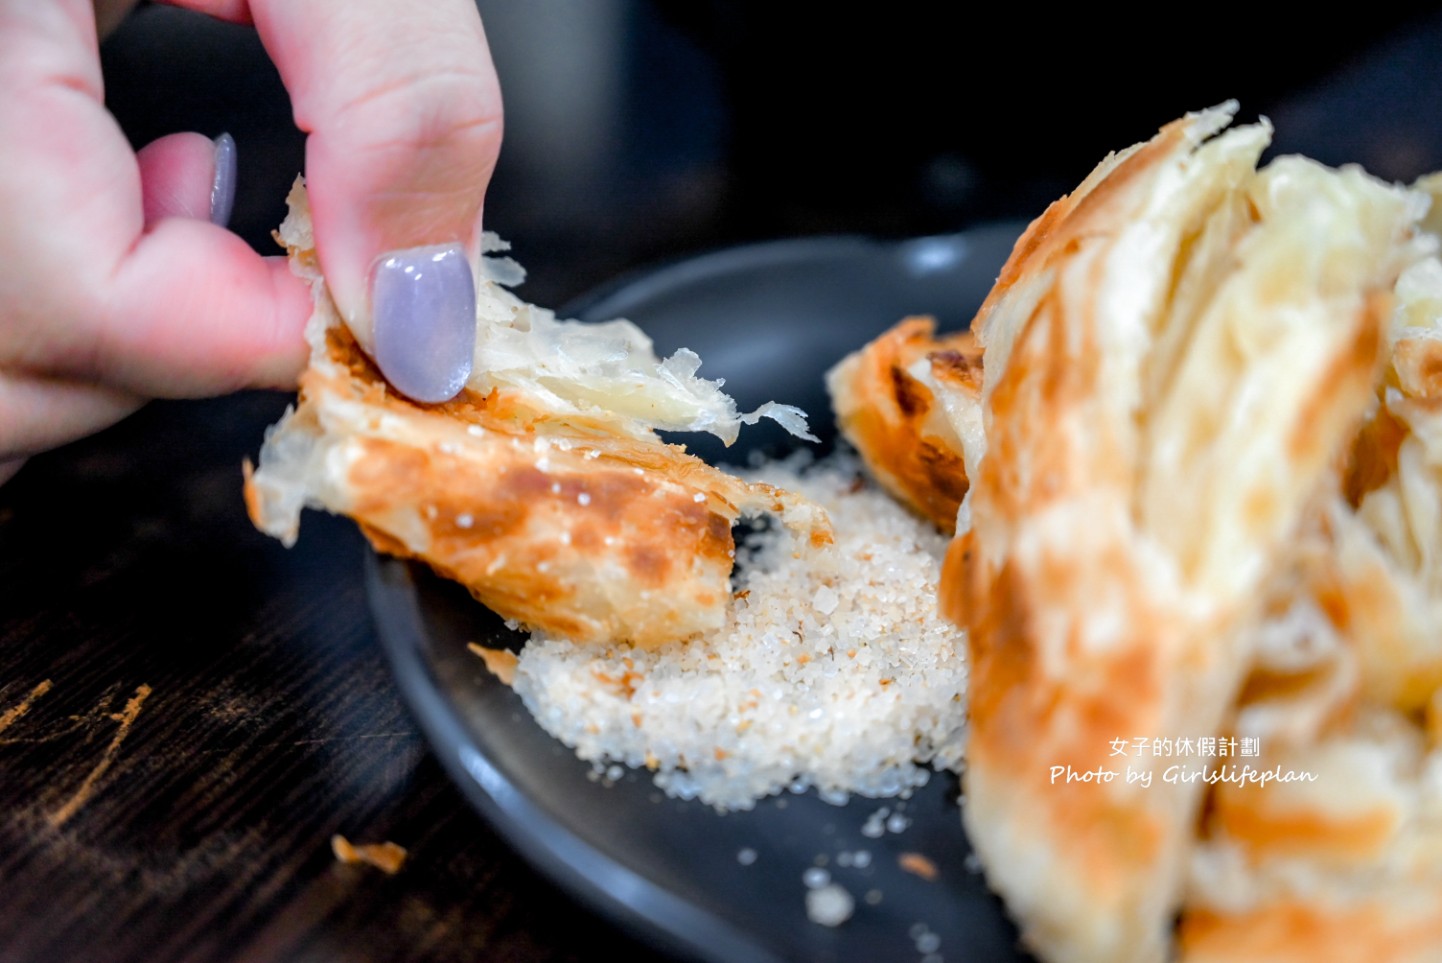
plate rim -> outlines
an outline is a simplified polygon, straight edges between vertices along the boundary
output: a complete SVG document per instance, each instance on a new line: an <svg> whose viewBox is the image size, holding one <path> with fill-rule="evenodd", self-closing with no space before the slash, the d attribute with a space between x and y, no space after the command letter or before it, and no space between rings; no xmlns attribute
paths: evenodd
<svg viewBox="0 0 1442 963"><path fill-rule="evenodd" d="M470 749L470 739L458 710L447 700L434 697L443 688L421 654L420 641L425 632L414 573L417 562L382 556L368 545L364 550L366 594L381 646L406 703L424 731L431 750L465 796L497 830L497 836L553 882L603 917L621 923L631 936L662 951L715 963L754 960L758 963L783 963L784 958L750 938L743 930L659 886L592 847L546 810L542 801L523 794L506 771Z"/></svg>

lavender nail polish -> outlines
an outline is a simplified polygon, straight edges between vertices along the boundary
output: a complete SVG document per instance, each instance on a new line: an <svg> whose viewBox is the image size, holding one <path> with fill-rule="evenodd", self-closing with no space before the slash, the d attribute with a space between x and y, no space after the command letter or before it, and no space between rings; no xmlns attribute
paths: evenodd
<svg viewBox="0 0 1442 963"><path fill-rule="evenodd" d="M416 401L434 403L450 400L463 388L472 370L476 323L476 295L470 263L459 245L444 245L391 252L376 262L372 277L372 301L375 360L383 375L397 390Z"/></svg>
<svg viewBox="0 0 1442 963"><path fill-rule="evenodd" d="M232 213L235 193L237 170L236 146L233 138L227 133L223 133L214 139L214 173L210 198L210 219L212 223L224 227L228 225Z"/></svg>

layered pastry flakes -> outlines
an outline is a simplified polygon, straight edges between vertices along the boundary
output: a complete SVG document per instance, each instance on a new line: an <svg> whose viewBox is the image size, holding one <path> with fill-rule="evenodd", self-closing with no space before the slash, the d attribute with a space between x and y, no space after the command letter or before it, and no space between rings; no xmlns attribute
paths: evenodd
<svg viewBox="0 0 1442 963"><path fill-rule="evenodd" d="M1029 948L1046 961L1442 960L1442 378L1442 276L1429 179L1410 189L1289 156L1257 168L1271 133L1266 122L1228 129L1235 104L1178 119L1149 141L1108 157L1073 193L1056 202L1022 235L971 329L984 359L980 389L930 378L928 406L950 417L967 485L941 582L942 606L965 629L972 674L962 817L991 885L1005 900ZM878 363L919 331L908 321L862 353ZM880 424L898 404L887 391L877 401L850 400Z"/></svg>
<svg viewBox="0 0 1442 963"><path fill-rule="evenodd" d="M802 413L774 403L743 415L715 383L696 376L699 359L687 350L658 361L645 334L625 320L593 325L563 320L510 294L497 280L509 264L487 259L478 292L477 363L469 383L456 399L440 405L417 404L393 391L364 354L334 308L317 266L303 187L298 183L278 238L289 248L293 268L313 285L316 309L307 329L312 358L301 379L299 405L267 433L258 468L247 471L246 500L256 526L291 544L303 507L319 508L354 518L379 552L423 560L509 620L579 641L624 641L648 648L712 632L725 623L734 553L731 524L744 514L774 513L812 547L831 543L826 513L786 491L742 481L661 440L655 429L708 431L730 442L742 424L766 415L808 438Z"/></svg>

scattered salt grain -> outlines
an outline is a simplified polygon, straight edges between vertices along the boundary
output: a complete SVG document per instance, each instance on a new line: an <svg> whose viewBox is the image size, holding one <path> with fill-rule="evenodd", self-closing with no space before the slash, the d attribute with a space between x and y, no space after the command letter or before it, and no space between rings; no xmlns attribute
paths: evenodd
<svg viewBox="0 0 1442 963"><path fill-rule="evenodd" d="M927 955L934 954L939 949L941 942L940 936L934 932L924 923L917 923L910 928L909 932L918 952Z"/></svg>
<svg viewBox="0 0 1442 963"><path fill-rule="evenodd" d="M803 882L808 889L818 889L827 885L831 882L831 877L829 872L819 867L811 867L806 870L803 875Z"/></svg>
<svg viewBox="0 0 1442 963"><path fill-rule="evenodd" d="M882 807L871 814L861 828L862 835L873 839L882 837L886 831L886 819L891 814L888 808Z"/></svg>
<svg viewBox="0 0 1442 963"><path fill-rule="evenodd" d="M819 888L808 890L806 894L806 911L810 920L821 925L835 927L849 919L854 909L854 901L849 892L837 884L829 884Z"/></svg>
<svg viewBox="0 0 1442 963"><path fill-rule="evenodd" d="M655 785L674 798L699 799L721 810L751 809L758 799L786 791L816 791L821 799L841 805L854 794L874 798L904 796L928 781L931 767L955 771L961 766L965 729L966 646L958 630L940 617L935 592L947 539L871 485L856 486L856 460L840 456L805 469L793 459L749 471L748 478L798 492L827 509L837 538L827 551L801 550L781 525L762 525L738 537L734 602L725 628L715 636L645 652L626 645L580 645L535 634L519 656L515 688L538 723L588 762L650 768ZM886 814L862 830L873 839L891 829ZM627 679L627 685L605 684L604 679Z"/></svg>
<svg viewBox="0 0 1442 963"><path fill-rule="evenodd" d="M756 850L750 847L746 847L737 852L737 862L744 866L749 866L754 864L758 858L758 854Z"/></svg>

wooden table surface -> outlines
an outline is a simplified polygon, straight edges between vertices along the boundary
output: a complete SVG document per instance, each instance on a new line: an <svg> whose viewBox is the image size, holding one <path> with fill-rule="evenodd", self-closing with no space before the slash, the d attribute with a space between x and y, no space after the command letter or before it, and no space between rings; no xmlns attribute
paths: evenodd
<svg viewBox="0 0 1442 963"><path fill-rule="evenodd" d="M214 401L156 403L107 433L35 459L0 490L0 899L0 961L70 961L476 960L573 961L619 954L630 961L663 960L535 875L471 809L445 776L399 698L374 634L362 580L365 546L350 522L311 514L296 548L288 549L251 528L241 502L241 466L289 398L255 392ZM338 862L330 850L333 833L359 843L393 841L410 852L398 874Z"/></svg>

